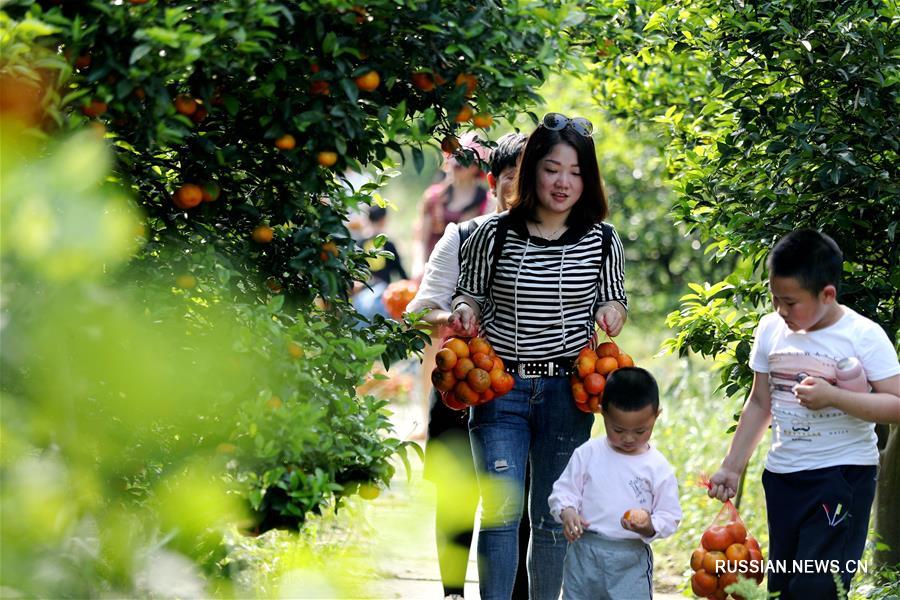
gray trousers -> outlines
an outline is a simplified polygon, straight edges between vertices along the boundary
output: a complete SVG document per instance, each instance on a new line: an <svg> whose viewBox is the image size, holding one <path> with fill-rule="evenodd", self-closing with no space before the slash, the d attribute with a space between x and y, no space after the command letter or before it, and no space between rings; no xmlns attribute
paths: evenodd
<svg viewBox="0 0 900 600"><path fill-rule="evenodd" d="M649 545L640 540L620 540L608 538L594 532L586 531L579 540L568 545L565 558L563 578L563 600L633 600L652 599L653 554Z"/></svg>

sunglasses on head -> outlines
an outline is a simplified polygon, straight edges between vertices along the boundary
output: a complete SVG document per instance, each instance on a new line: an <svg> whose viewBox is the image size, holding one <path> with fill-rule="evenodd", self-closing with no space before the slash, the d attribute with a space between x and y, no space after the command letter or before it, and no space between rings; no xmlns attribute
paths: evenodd
<svg viewBox="0 0 900 600"><path fill-rule="evenodd" d="M568 126L581 135L585 137L591 137L593 130L593 126L591 122L585 118L581 117L570 118L559 113L550 112L546 114L542 120L541 125L546 128L553 131L560 131Z"/></svg>

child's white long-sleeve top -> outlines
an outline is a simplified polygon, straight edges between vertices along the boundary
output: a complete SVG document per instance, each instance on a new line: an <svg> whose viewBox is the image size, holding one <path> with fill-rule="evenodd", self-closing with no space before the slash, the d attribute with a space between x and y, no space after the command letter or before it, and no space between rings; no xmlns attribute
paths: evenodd
<svg viewBox="0 0 900 600"><path fill-rule="evenodd" d="M577 448L557 481L548 500L551 513L557 521L561 521L560 514L566 507L574 507L590 525L586 529L614 539L641 539L646 542L669 536L675 531L682 516L678 493L678 485L672 468L662 454L651 445L647 451L636 455L623 454L614 450L604 436L592 439ZM642 508L649 512L656 535L647 538L622 527L620 521L627 509Z"/></svg>

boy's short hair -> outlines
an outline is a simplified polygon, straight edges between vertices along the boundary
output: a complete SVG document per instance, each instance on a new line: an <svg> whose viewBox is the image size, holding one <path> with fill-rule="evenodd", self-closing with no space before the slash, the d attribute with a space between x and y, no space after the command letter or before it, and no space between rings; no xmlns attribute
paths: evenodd
<svg viewBox="0 0 900 600"><path fill-rule="evenodd" d="M370 222L374 223L378 222L387 217L387 212L386 208L376 205L370 205L367 210L367 215Z"/></svg>
<svg viewBox="0 0 900 600"><path fill-rule="evenodd" d="M506 168L515 167L519 157L527 141L527 135L520 133L508 133L498 139L496 147L492 149L488 162L490 172L496 179Z"/></svg>
<svg viewBox="0 0 900 600"><path fill-rule="evenodd" d="M638 367L625 367L616 370L610 375L603 393L602 409L605 413L610 405L619 410L629 412L641 410L647 406L652 406L655 413L659 408L659 390L655 378L645 369Z"/></svg>
<svg viewBox="0 0 900 600"><path fill-rule="evenodd" d="M843 265L843 254L836 242L829 235L810 229L800 229L791 232L779 240L769 255L768 264L770 277L789 277L797 279L801 286L813 294L817 294L828 285L833 285L837 290L840 282Z"/></svg>

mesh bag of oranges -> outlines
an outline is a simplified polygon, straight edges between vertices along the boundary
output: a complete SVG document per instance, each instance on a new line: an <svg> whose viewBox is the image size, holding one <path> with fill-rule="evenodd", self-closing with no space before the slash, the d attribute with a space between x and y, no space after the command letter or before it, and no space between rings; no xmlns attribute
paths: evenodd
<svg viewBox="0 0 900 600"><path fill-rule="evenodd" d="M399 280L388 285L385 289L382 295L382 301L389 315L396 320L400 320L408 304L415 296L418 289L418 285L415 281L409 280Z"/></svg>
<svg viewBox="0 0 900 600"><path fill-rule="evenodd" d="M634 366L634 362L628 354L621 352L617 344L611 340L597 345L597 338L596 333L585 347L579 353L575 361L575 366L570 379L571 390L577 407L584 412L593 413L599 412L606 381L610 374L622 367Z"/></svg>
<svg viewBox="0 0 900 600"><path fill-rule="evenodd" d="M514 379L506 370L503 362L485 338L476 336L471 338L451 337L445 341L436 356L436 365L431 375L432 384L441 393L444 404L453 410L463 410L468 407L486 403L508 392L514 386Z"/></svg>
<svg viewBox="0 0 900 600"><path fill-rule="evenodd" d="M730 500L725 502L710 526L702 534L699 547L691 554L690 564L693 572L691 576L691 588L694 594L700 597L721 600L729 598L740 600L740 596L726 592L727 588L743 579L752 580L758 585L762 582L765 572L765 565L758 541L749 533L736 508ZM699 484L708 489L710 485L705 476Z"/></svg>

